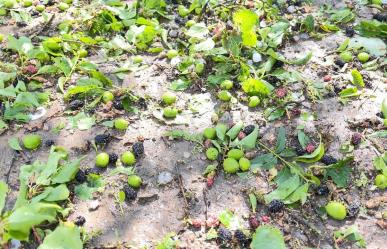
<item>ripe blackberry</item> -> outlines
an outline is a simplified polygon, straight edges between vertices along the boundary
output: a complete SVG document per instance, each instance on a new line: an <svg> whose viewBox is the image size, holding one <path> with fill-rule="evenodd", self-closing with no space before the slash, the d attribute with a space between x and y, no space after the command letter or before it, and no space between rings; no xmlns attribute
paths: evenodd
<svg viewBox="0 0 387 249"><path fill-rule="evenodd" d="M373 19L375 19L381 22L386 22L387 20L387 14L377 13L379 14L374 14L373 17Z"/></svg>
<svg viewBox="0 0 387 249"><path fill-rule="evenodd" d="M337 65L337 66L342 67L345 65L345 62L342 60L338 58L333 62Z"/></svg>
<svg viewBox="0 0 387 249"><path fill-rule="evenodd" d="M351 37L353 37L355 33L354 29L352 28L354 27L349 26L347 28L346 26L345 32L346 36Z"/></svg>
<svg viewBox="0 0 387 249"><path fill-rule="evenodd" d="M136 158L141 157L144 153L144 147L143 142L137 142L133 144L132 149L134 154Z"/></svg>
<svg viewBox="0 0 387 249"><path fill-rule="evenodd" d="M383 119L384 118L385 118L383 114L383 112L380 112L376 113L376 116Z"/></svg>
<svg viewBox="0 0 387 249"><path fill-rule="evenodd" d="M124 185L123 191L125 194L126 201L133 201L137 198L137 194L136 190L131 187L126 185L125 187Z"/></svg>
<svg viewBox="0 0 387 249"><path fill-rule="evenodd" d="M356 202L351 204L347 207L348 215L349 217L353 217L357 216L358 212L359 214L360 204Z"/></svg>
<svg viewBox="0 0 387 249"><path fill-rule="evenodd" d="M226 243L231 241L232 239L232 233L227 229L223 227L220 227L217 232L218 238L219 239L221 243Z"/></svg>
<svg viewBox="0 0 387 249"><path fill-rule="evenodd" d="M110 134L99 134L95 136L94 141L95 139L95 144L99 145L103 145L108 143L110 140L111 139Z"/></svg>
<svg viewBox="0 0 387 249"><path fill-rule="evenodd" d="M295 148L295 151L298 156L304 155L305 154L305 150L299 145L298 144Z"/></svg>
<svg viewBox="0 0 387 249"><path fill-rule="evenodd" d="M124 108L122 101L119 99L115 100L113 102L113 107L118 110L123 110Z"/></svg>
<svg viewBox="0 0 387 249"><path fill-rule="evenodd" d="M76 218L74 222L75 225L79 226L83 226L86 221L85 217L81 216L80 216L76 217Z"/></svg>
<svg viewBox="0 0 387 249"><path fill-rule="evenodd" d="M284 203L282 201L278 200L272 200L269 204L268 210L272 213L276 213L280 212L283 208L284 207Z"/></svg>
<svg viewBox="0 0 387 249"><path fill-rule="evenodd" d="M84 102L80 100L76 99L76 100L71 101L68 106L70 110L78 110L84 106Z"/></svg>
<svg viewBox="0 0 387 249"><path fill-rule="evenodd" d="M360 144L360 143L362 139L362 135L359 133L353 133L352 137L351 138L351 142L353 145L357 145Z"/></svg>
<svg viewBox="0 0 387 249"><path fill-rule="evenodd" d="M238 231L237 229L234 233L234 236L238 243L244 245L246 245L248 242L248 240L246 236L242 231L238 229Z"/></svg>
<svg viewBox="0 0 387 249"><path fill-rule="evenodd" d="M326 165L329 165L337 163L337 159L336 159L333 157L328 155L324 155L321 159L320 161Z"/></svg>
<svg viewBox="0 0 387 249"><path fill-rule="evenodd" d="M316 190L317 195L325 195L329 194L329 188L325 185L322 184L318 186Z"/></svg>
<svg viewBox="0 0 387 249"><path fill-rule="evenodd" d="M113 164L117 162L118 158L118 155L115 153L110 153L109 156L109 163Z"/></svg>
<svg viewBox="0 0 387 249"><path fill-rule="evenodd" d="M45 141L45 145L46 147L50 147L56 143L52 140L50 139L49 139Z"/></svg>
<svg viewBox="0 0 387 249"><path fill-rule="evenodd" d="M253 132L255 128L255 126L253 125L249 125L245 127L244 126L243 133L247 136Z"/></svg>
<svg viewBox="0 0 387 249"><path fill-rule="evenodd" d="M76 181L80 182L78 183L83 183L87 181L87 172L86 174L83 170L79 169L79 170L75 176Z"/></svg>

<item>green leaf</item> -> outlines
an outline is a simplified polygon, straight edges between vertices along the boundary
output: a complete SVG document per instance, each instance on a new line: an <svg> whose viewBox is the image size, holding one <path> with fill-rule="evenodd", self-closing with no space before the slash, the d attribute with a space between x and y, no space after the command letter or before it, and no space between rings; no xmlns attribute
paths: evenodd
<svg viewBox="0 0 387 249"><path fill-rule="evenodd" d="M349 44L350 40L348 37L339 47L336 51L340 53L341 52L345 51L347 48Z"/></svg>
<svg viewBox="0 0 387 249"><path fill-rule="evenodd" d="M220 213L218 218L221 223L227 228L230 229L237 228L239 227L239 223L237 218L234 214L233 212L232 212L228 209L227 209Z"/></svg>
<svg viewBox="0 0 387 249"><path fill-rule="evenodd" d="M251 249L282 249L286 249L285 242L280 230L277 228L273 226L269 225L263 225L259 227L258 227L254 233L252 237L252 241L250 245Z"/></svg>
<svg viewBox="0 0 387 249"><path fill-rule="evenodd" d="M231 147L241 147L246 150L250 150L255 148L258 135L259 132L258 127L255 127L253 131L247 136L241 140L236 139L232 142L230 144Z"/></svg>
<svg viewBox="0 0 387 249"><path fill-rule="evenodd" d="M331 177L334 182L339 188L343 188L347 186L351 172L351 168L347 167L347 164L352 161L353 161L353 157L349 157L345 159L344 159L333 165L332 166L332 167L327 169L325 173L326 178L327 177Z"/></svg>
<svg viewBox="0 0 387 249"><path fill-rule="evenodd" d="M303 23L303 24L305 27L307 32L313 32L314 30L314 23L315 25L314 19L312 15L308 15L305 19Z"/></svg>
<svg viewBox="0 0 387 249"><path fill-rule="evenodd" d="M211 50L215 47L215 42L210 38L207 39L199 43L194 45L193 47L193 51L196 52L210 51Z"/></svg>
<svg viewBox="0 0 387 249"><path fill-rule="evenodd" d="M297 188L291 195L287 197L284 201L285 204L291 204L296 202L299 201L302 203L300 204L304 204L307 198L308 194L309 185L310 184L306 183Z"/></svg>
<svg viewBox="0 0 387 249"><path fill-rule="evenodd" d="M99 175L93 174L89 174L88 177L88 182L80 185L75 186L74 192L81 200L85 200L92 199L94 191L95 192L100 191L104 188L105 183L101 176Z"/></svg>
<svg viewBox="0 0 387 249"><path fill-rule="evenodd" d="M156 249L175 249L177 247L178 241L174 240L173 237L177 234L173 233L168 233L163 239L160 243L157 244Z"/></svg>
<svg viewBox="0 0 387 249"><path fill-rule="evenodd" d="M242 129L243 127L243 123L244 122L240 121L236 123L232 128L227 131L226 135L232 140L233 140L237 137L239 133Z"/></svg>
<svg viewBox="0 0 387 249"><path fill-rule="evenodd" d="M305 149L306 147L310 142L310 138L301 130L299 130L297 134L298 140L302 148Z"/></svg>
<svg viewBox="0 0 387 249"><path fill-rule="evenodd" d="M43 242L38 248L39 249L65 249L69 248L74 249L83 249L83 244L81 240L81 236L80 231L78 227L72 224L60 224L54 231L46 236Z"/></svg>
<svg viewBox="0 0 387 249"><path fill-rule="evenodd" d="M305 65L312 57L313 53L311 52L310 52L306 54L303 58L292 60L289 61L289 64L300 65Z"/></svg>
<svg viewBox="0 0 387 249"><path fill-rule="evenodd" d="M364 80L363 82L363 78L361 74L357 69L353 69L351 72L351 74L353 79L352 83L356 86L360 87L364 87L365 85Z"/></svg>
<svg viewBox="0 0 387 249"><path fill-rule="evenodd" d="M258 17L256 13L248 9L241 9L239 10L233 14L233 20L235 25L241 30L242 34L242 41L243 45L251 47L255 46L257 42L257 36L254 29L256 24L258 21Z"/></svg>
<svg viewBox="0 0 387 249"><path fill-rule="evenodd" d="M134 168L132 167L126 167L121 166L114 168L109 174L109 176L112 176L120 174L129 175L127 176L135 174Z"/></svg>
<svg viewBox="0 0 387 249"><path fill-rule="evenodd" d="M8 41L8 48L17 51L18 53L22 53L26 54L31 50L33 49L33 46L30 38L23 36L18 39L10 35L7 39Z"/></svg>
<svg viewBox="0 0 387 249"><path fill-rule="evenodd" d="M84 156L80 158L72 161L65 164L59 169L55 175L53 175L51 179L53 184L62 183L66 183L74 179L75 176L79 169L80 163L86 156Z"/></svg>
<svg viewBox="0 0 387 249"><path fill-rule="evenodd" d="M189 80L183 79L179 79L174 81L171 83L170 89L176 91L183 91L187 89L191 86L191 82Z"/></svg>
<svg viewBox="0 0 387 249"><path fill-rule="evenodd" d="M377 57L386 55L387 47L385 43L382 39L378 38L371 38L358 36L356 37L351 39L349 46L350 49L356 49L358 50L364 48L369 54Z"/></svg>
<svg viewBox="0 0 387 249"><path fill-rule="evenodd" d="M294 175L279 185L277 189L266 195L265 196L265 202L268 203L275 199L280 200L284 200L298 188L300 184L300 180L298 175Z"/></svg>
<svg viewBox="0 0 387 249"><path fill-rule="evenodd" d="M387 36L387 23L383 22L380 22L376 20L364 20L359 23L355 28L359 33L361 36L368 37L375 37L386 38Z"/></svg>
<svg viewBox="0 0 387 249"><path fill-rule="evenodd" d="M242 88L245 93L251 96L253 95L257 95L266 96L274 89L270 84L264 81L259 79L250 78L240 83L242 84Z"/></svg>
<svg viewBox="0 0 387 249"><path fill-rule="evenodd" d="M323 156L325 152L324 145L322 142L321 135L320 136L320 143L318 147L312 152L314 153L308 154L307 154L297 157L296 160L297 161L308 163L311 163L319 161Z"/></svg>
<svg viewBox="0 0 387 249"><path fill-rule="evenodd" d="M256 212L257 204L257 199L255 195L256 194L250 193L249 196L249 200L252 208L252 212L254 213Z"/></svg>
<svg viewBox="0 0 387 249"><path fill-rule="evenodd" d="M373 160L373 164L375 169L379 171L382 171L383 175L387 176L387 154L386 151L383 155L375 157Z"/></svg>
<svg viewBox="0 0 387 249"><path fill-rule="evenodd" d="M355 18L355 14L349 9L345 9L347 8L339 10L334 10L332 16L331 14L330 21L331 21L335 23L345 23L349 22Z"/></svg>
<svg viewBox="0 0 387 249"><path fill-rule="evenodd" d="M8 185L2 180L0 180L0 216L1 216L3 209L5 205L6 198L8 190Z"/></svg>
<svg viewBox="0 0 387 249"><path fill-rule="evenodd" d="M19 151L23 150L22 149L19 143L19 141L17 137L13 137L9 139L8 142L9 146L13 149Z"/></svg>
<svg viewBox="0 0 387 249"><path fill-rule="evenodd" d="M253 172L256 172L258 168L265 169L270 169L274 167L277 163L278 160L277 159L274 155L270 154L264 154L256 157L252 160L251 161L251 168Z"/></svg>
<svg viewBox="0 0 387 249"><path fill-rule="evenodd" d="M51 180L50 178L55 172L56 174L57 169L60 159L62 159L63 155L61 153L53 152L51 153L50 154L47 163L43 170L40 174L36 180L36 183L39 185L49 185Z"/></svg>
<svg viewBox="0 0 387 249"><path fill-rule="evenodd" d="M66 185L64 184L62 184L55 187L52 189L44 200L49 202L53 202L65 200L69 197L70 193Z"/></svg>
<svg viewBox="0 0 387 249"><path fill-rule="evenodd" d="M200 39L204 39L209 32L209 31L207 27L204 23L197 23L193 25L192 25L186 33L186 35L187 35L194 38Z"/></svg>
<svg viewBox="0 0 387 249"><path fill-rule="evenodd" d="M68 119L74 129L77 128L80 130L87 130L91 128L95 123L95 117L86 115L84 112L81 112L76 115L77 116L71 117L68 118Z"/></svg>
<svg viewBox="0 0 387 249"><path fill-rule="evenodd" d="M286 71L285 69L281 68L277 68L277 69L270 74L270 75L274 76L279 79L287 82L288 83L292 83L297 82L302 80L302 77L300 73L296 71Z"/></svg>
<svg viewBox="0 0 387 249"><path fill-rule="evenodd" d="M276 153L280 153L285 149L286 145L286 131L284 127L283 126L279 128L277 137L276 148Z"/></svg>
<svg viewBox="0 0 387 249"><path fill-rule="evenodd" d="M356 97L360 95L359 91L358 93L358 88L356 87L349 87L345 89L343 89L343 90L339 92L340 98L345 98Z"/></svg>
<svg viewBox="0 0 387 249"><path fill-rule="evenodd" d="M218 123L215 128L216 130L217 137L222 141L224 141L226 135L227 129L227 125L222 123Z"/></svg>

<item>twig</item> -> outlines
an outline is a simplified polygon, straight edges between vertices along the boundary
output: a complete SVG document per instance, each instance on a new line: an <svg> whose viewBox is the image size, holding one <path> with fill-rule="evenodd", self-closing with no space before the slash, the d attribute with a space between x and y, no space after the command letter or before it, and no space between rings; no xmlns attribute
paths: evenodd
<svg viewBox="0 0 387 249"><path fill-rule="evenodd" d="M29 36L30 40L31 39L37 36L45 30L47 26L51 25L51 24L55 17L55 14L52 14L49 20L43 25L42 25L41 29L40 29Z"/></svg>
<svg viewBox="0 0 387 249"><path fill-rule="evenodd" d="M208 218L208 204L207 193L207 189L203 189L203 198L205 206L205 219L207 222Z"/></svg>
<svg viewBox="0 0 387 249"><path fill-rule="evenodd" d="M35 239L38 243L39 245L42 244L42 241L40 237L35 228L36 227L32 227L33 234L35 238Z"/></svg>
<svg viewBox="0 0 387 249"><path fill-rule="evenodd" d="M185 210L184 210L186 215L190 212L188 212L189 210L189 206L188 202L186 198L186 194L184 188L182 177L180 173L180 171L178 166L176 163L175 167L177 172L177 174L180 190L181 192L183 197L185 206Z"/></svg>

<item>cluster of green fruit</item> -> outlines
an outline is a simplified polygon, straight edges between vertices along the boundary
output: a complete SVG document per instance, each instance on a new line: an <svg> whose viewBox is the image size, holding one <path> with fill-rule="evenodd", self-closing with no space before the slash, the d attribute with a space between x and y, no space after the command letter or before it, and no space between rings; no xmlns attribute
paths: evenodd
<svg viewBox="0 0 387 249"><path fill-rule="evenodd" d="M167 92L162 95L162 103L167 106L163 109L163 117L169 119L175 119L178 113L179 112L177 108L172 106L176 102L177 98L174 94L170 92Z"/></svg>
<svg viewBox="0 0 387 249"><path fill-rule="evenodd" d="M248 171L250 168L251 164L250 160L244 157L244 151L238 148L232 148L226 154L227 158L224 159L223 164L223 168L226 173L233 174L238 172L239 170L244 171ZM206 150L206 155L209 160L213 161L218 159L219 153L218 149L214 147L211 147ZM206 139L210 139L212 140L216 138L216 129L214 128L206 128L203 134Z"/></svg>
<svg viewBox="0 0 387 249"><path fill-rule="evenodd" d="M348 51L344 51L339 54L340 59L345 62L347 63L352 61L353 60L353 56L352 52ZM370 59L370 55L368 53L364 52L359 52L357 56L358 60L362 63L366 63Z"/></svg>
<svg viewBox="0 0 387 249"><path fill-rule="evenodd" d="M220 85L220 89L221 89L218 93L218 97L221 101L228 102L231 100L232 96L229 90L233 88L234 85L232 81L228 80L224 80ZM248 102L248 106L251 108L257 107L260 103L261 102L258 96L250 96Z"/></svg>
<svg viewBox="0 0 387 249"><path fill-rule="evenodd" d="M14 0L4 0L0 1L0 6L2 6L5 8L0 8L0 16L4 16L8 14L7 9L10 9L15 7L18 1ZM58 9L62 11L66 11L70 6L72 4L73 0L64 0L58 4ZM33 1L31 0L24 0L20 2L22 6L27 8L32 6L33 5ZM35 10L39 12L43 12L45 9L45 5L41 4L39 4L35 6Z"/></svg>

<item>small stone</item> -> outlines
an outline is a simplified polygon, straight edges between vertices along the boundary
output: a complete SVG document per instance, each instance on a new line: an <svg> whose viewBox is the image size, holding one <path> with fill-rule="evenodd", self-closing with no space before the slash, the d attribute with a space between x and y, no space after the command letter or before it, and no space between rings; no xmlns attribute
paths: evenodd
<svg viewBox="0 0 387 249"><path fill-rule="evenodd" d="M169 36L172 38L177 38L178 36L178 31L176 30L170 30L169 32Z"/></svg>
<svg viewBox="0 0 387 249"><path fill-rule="evenodd" d="M190 158L191 154L188 152L184 152L183 155L183 157L187 159Z"/></svg>
<svg viewBox="0 0 387 249"><path fill-rule="evenodd" d="M169 183L173 180L173 177L171 173L167 171L164 171L159 174L158 179L157 181L159 185L165 185Z"/></svg>
<svg viewBox="0 0 387 249"><path fill-rule="evenodd" d="M94 200L90 202L89 205L89 211L94 211L98 209L100 205L100 202L98 200Z"/></svg>
<svg viewBox="0 0 387 249"><path fill-rule="evenodd" d="M289 13L293 13L296 12L296 9L294 5L290 5L287 9L288 14Z"/></svg>

